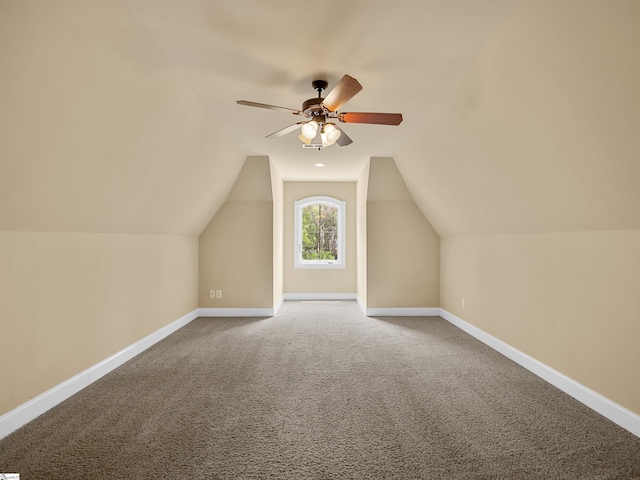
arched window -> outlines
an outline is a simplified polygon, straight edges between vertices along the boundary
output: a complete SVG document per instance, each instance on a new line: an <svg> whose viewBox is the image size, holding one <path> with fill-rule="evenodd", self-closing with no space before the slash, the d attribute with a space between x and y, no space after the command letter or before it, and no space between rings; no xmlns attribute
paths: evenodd
<svg viewBox="0 0 640 480"><path fill-rule="evenodd" d="M303 199L295 202L294 238L294 268L345 268L345 228L346 202L329 197L317 196Z"/></svg>

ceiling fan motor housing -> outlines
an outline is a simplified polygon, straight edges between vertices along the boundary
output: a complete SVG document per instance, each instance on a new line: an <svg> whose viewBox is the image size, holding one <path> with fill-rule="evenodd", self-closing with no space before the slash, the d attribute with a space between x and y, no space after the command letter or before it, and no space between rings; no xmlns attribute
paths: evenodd
<svg viewBox="0 0 640 480"><path fill-rule="evenodd" d="M321 116L324 116L325 112L321 104L324 98L312 98L305 101L302 105L302 110L303 114L307 117L313 118Z"/></svg>
<svg viewBox="0 0 640 480"><path fill-rule="evenodd" d="M312 86L318 93L318 97L306 100L302 106L302 111L304 115L317 121L324 121L324 119L317 118L325 115L325 110L322 105L324 98L322 98L322 92L328 87L328 82L324 80L315 80L312 82Z"/></svg>

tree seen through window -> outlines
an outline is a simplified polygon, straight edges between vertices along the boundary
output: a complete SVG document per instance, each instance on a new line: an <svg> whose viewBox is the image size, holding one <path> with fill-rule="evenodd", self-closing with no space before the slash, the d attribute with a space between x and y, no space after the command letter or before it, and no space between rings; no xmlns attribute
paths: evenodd
<svg viewBox="0 0 640 480"><path fill-rule="evenodd" d="M327 261L338 260L338 210L336 207L320 203L305 206L302 210L302 260L323 260Z"/></svg>

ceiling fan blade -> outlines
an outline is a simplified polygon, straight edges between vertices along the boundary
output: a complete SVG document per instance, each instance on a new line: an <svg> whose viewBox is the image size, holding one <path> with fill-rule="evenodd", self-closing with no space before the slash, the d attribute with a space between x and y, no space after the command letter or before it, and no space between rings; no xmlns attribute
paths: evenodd
<svg viewBox="0 0 640 480"><path fill-rule="evenodd" d="M398 125L403 121L402 114L396 113L376 113L354 112L346 112L338 115L339 120L344 123L380 124L383 125Z"/></svg>
<svg viewBox="0 0 640 480"><path fill-rule="evenodd" d="M341 128L340 129L337 125L333 125L339 130L340 130L341 134L337 140L336 141L337 144L342 147L342 146L346 146L354 142L353 141Z"/></svg>
<svg viewBox="0 0 640 480"><path fill-rule="evenodd" d="M301 111L284 107L276 106L260 103L243 100L239 100L235 103L242 105L262 108L266 109L277 110L281 110L288 111L294 114L299 115Z"/></svg>
<svg viewBox="0 0 640 480"><path fill-rule="evenodd" d="M294 131L297 129L300 129L300 126L307 122L299 122L286 127L281 129L271 134L266 136L265 138L276 138L281 137Z"/></svg>
<svg viewBox="0 0 640 480"><path fill-rule="evenodd" d="M331 111L337 111L363 88L361 84L354 78L348 75L344 75L322 102L325 108Z"/></svg>

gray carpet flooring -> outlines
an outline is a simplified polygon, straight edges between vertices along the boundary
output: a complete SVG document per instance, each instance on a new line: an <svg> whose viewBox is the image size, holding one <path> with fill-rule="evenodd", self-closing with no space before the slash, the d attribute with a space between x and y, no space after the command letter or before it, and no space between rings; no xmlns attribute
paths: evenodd
<svg viewBox="0 0 640 480"><path fill-rule="evenodd" d="M572 479L640 479L640 439L604 418L439 318L366 318L355 302L338 302L286 302L274 318L202 318L196 320L0 442L0 472L17 472L24 479Z"/></svg>

